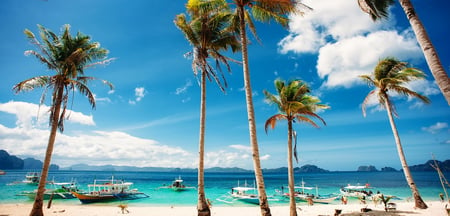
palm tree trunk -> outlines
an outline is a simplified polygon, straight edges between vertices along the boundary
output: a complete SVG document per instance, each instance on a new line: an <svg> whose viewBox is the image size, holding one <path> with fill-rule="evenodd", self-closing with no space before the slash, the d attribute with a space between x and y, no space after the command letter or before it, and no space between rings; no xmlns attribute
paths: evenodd
<svg viewBox="0 0 450 216"><path fill-rule="evenodd" d="M271 214L266 194L264 182L263 175L260 162L259 153L254 115L254 109L253 105L251 84L250 79L250 75L248 63L248 55L247 40L245 24L244 11L243 6L239 6L238 10L240 22L240 34L242 46L242 58L243 66L244 82L246 99L248 119L249 123L250 142L251 142L253 160L255 175L259 196L259 203L261 211L261 216L271 216Z"/></svg>
<svg viewBox="0 0 450 216"><path fill-rule="evenodd" d="M292 138L293 128L291 120L288 120L288 158L288 180L289 188L290 208L290 216L297 216L296 208L295 195L295 188L294 190L295 182L294 176L293 161L293 157Z"/></svg>
<svg viewBox="0 0 450 216"><path fill-rule="evenodd" d="M412 191L415 202L415 207L417 208L424 209L428 208L426 204L422 199L415 183L412 176L408 165L404 154L400 138L394 121L391 109L391 104L389 99L386 94L385 97L386 95L385 105L388 115L390 123L395 140L399 157L399 158L401 162L404 174L407 182Z"/></svg>
<svg viewBox="0 0 450 216"><path fill-rule="evenodd" d="M440 89L448 103L450 106L450 80L448 76L441 63L437 53L423 25L415 11L415 10L410 0L399 0L400 4L404 11L416 36L418 42L422 50L429 68L437 83Z"/></svg>
<svg viewBox="0 0 450 216"><path fill-rule="evenodd" d="M33 202L33 207L30 213L30 216L43 216L43 201L45 189L49 168L51 163L51 159L57 132L61 106L64 89L60 87L60 89L55 87L54 91L58 91L57 96L56 103L52 105L56 107L53 115L53 119L51 119L51 131L49 137L48 143L44 160L39 183L34 203Z"/></svg>
<svg viewBox="0 0 450 216"><path fill-rule="evenodd" d="M206 197L204 187L204 155L205 131L206 109L206 68L203 68L201 74L201 96L200 117L200 121L199 144L199 153L198 176L198 205L197 203L198 216L209 216L211 215L209 207L206 201Z"/></svg>

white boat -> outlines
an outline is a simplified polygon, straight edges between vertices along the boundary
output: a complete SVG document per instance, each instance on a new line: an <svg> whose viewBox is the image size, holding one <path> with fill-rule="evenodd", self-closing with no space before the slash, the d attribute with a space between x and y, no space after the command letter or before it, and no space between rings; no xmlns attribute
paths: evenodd
<svg viewBox="0 0 450 216"><path fill-rule="evenodd" d="M40 177L40 173L38 172L29 172L25 175L25 179L21 182L23 183L28 184L38 184L39 182Z"/></svg>
<svg viewBox="0 0 450 216"><path fill-rule="evenodd" d="M150 197L144 193L140 192L136 189L130 189L133 184L132 182L126 182L122 180L115 180L113 176L110 180L94 180L94 183L88 185L88 192L80 193L72 191L71 193L76 197L84 204L98 202L102 202L117 201L138 199Z"/></svg>
<svg viewBox="0 0 450 216"><path fill-rule="evenodd" d="M361 185L352 185L348 184L347 186L343 187L340 188L341 195L344 196L352 198L365 199L373 195L372 189L373 189L369 184Z"/></svg>
<svg viewBox="0 0 450 216"><path fill-rule="evenodd" d="M181 176L180 176L174 180L171 185L167 186L163 186L158 188L161 189L172 189L174 191L181 192L179 191L184 191L188 190L195 189L195 187L187 186L182 182L184 182L181 178Z"/></svg>
<svg viewBox="0 0 450 216"><path fill-rule="evenodd" d="M319 195L318 191L318 187L308 187L304 186L305 183L302 179L302 185L300 186L294 186L295 194L295 199L298 201L302 201L306 202L311 201L314 203L328 204L332 202L337 199L338 199L339 196L330 195L324 196ZM289 193L284 193L282 192L285 198L289 197ZM308 192L314 190L315 188L316 193Z"/></svg>
<svg viewBox="0 0 450 216"><path fill-rule="evenodd" d="M253 186L249 186L246 181L244 185L245 186L240 186L238 180L238 185L237 187L233 187L229 193L218 198L216 200L227 203L232 204L230 203L234 203L234 201L239 201L251 204L254 204L259 205L259 198L257 189ZM268 201L278 201L278 199L274 199L272 196L268 196Z"/></svg>

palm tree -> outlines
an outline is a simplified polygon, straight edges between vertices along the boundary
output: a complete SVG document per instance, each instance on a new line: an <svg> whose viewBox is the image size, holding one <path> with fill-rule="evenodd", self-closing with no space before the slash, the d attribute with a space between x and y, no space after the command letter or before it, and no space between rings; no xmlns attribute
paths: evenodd
<svg viewBox="0 0 450 216"><path fill-rule="evenodd" d="M228 85L222 73L220 77L208 61L210 58L215 60L218 71L223 72L220 68L220 63L225 64L229 72L230 68L228 61L235 61L224 56L220 52L231 48L232 52L239 51L239 43L234 33L228 29L229 21L231 15L227 9L225 1L219 0L189 0L186 6L188 12L191 17L190 21L186 21L186 14L181 14L177 15L174 21L176 26L180 29L188 41L192 45L193 51L187 54L192 57L192 68L196 76L199 68L200 72L201 101L200 110L199 154L198 175L198 203L197 205L198 215L211 215L209 207L206 198L204 187L204 153L206 110L206 78L210 80L214 79L223 92Z"/></svg>
<svg viewBox="0 0 450 216"><path fill-rule="evenodd" d="M256 181L258 189L261 212L262 216L267 216L271 215L266 193L259 155L259 149L257 139L255 118L252 93L248 57L248 40L246 30L248 26L253 35L258 39L252 18L259 21L266 22L273 20L279 23L284 27L287 27L289 21L288 16L291 13L298 13L296 0L231 0L231 4L236 6L234 13L235 15L233 22L236 32L240 35L243 69L245 94L246 100L250 139L250 143L252 148L253 162ZM249 10L251 10L253 16L250 15Z"/></svg>
<svg viewBox="0 0 450 216"><path fill-rule="evenodd" d="M409 169L403 150L401 142L394 120L393 115L397 116L395 107L388 93L391 92L410 97L415 97L428 104L431 101L426 97L404 86L404 85L410 81L420 79L424 79L425 75L423 72L415 68L408 67L407 63L396 60L398 59L388 57L380 60L376 66L372 75L364 75L360 76L363 80L367 82L369 86L373 86L376 88L370 92L369 92L362 105L363 116L367 115L365 111L366 106L369 102L370 97L374 95L378 97L378 101L387 111L390 123L395 140L399 157L401 162L404 174L407 182L412 191L416 208L426 209L427 206L422 199Z"/></svg>
<svg viewBox="0 0 450 216"><path fill-rule="evenodd" d="M266 133L269 126L273 129L279 120L286 120L288 124L288 179L290 203L290 216L296 216L297 214L296 209L294 183L295 185L293 163L293 154L298 162L296 151L294 146L294 153L293 153L292 142L293 136L296 140L295 132L293 128L293 123L298 122L303 122L308 123L317 128L320 127L309 117L314 117L320 120L325 125L326 125L325 121L314 112L320 109L325 109L330 108L326 105L320 104L320 100L316 97L309 95L310 89L306 84L300 80L293 80L286 84L283 80L277 79L275 81L275 85L278 95L274 95L264 89L266 101L271 104L276 104L280 113L272 116L266 121L265 126Z"/></svg>
<svg viewBox="0 0 450 216"><path fill-rule="evenodd" d="M97 78L84 76L84 70L95 65L100 65L109 63L112 59L105 59L109 51L100 47L99 43L90 41L90 37L78 32L76 36L72 37L70 33L70 25L64 25L64 29L62 33L59 37L54 33L38 24L42 41L41 43L30 30L26 29L24 32L31 43L37 47L37 50L30 50L25 52L26 55L32 55L36 57L48 68L56 72L53 76L47 75L34 77L21 82L15 85L13 89L16 93L27 91L40 87L45 89L41 99L40 104L44 103L47 90L52 89L52 94L49 123L51 127L49 138L38 189L30 216L39 216L43 215L43 197L56 136L58 128L61 133L64 131L64 120L66 117L66 111L69 98L69 93L79 92L87 97L89 102L93 109L95 109L95 99L94 95L87 86L88 82ZM112 84L103 80L103 83L108 85L112 89Z"/></svg>
<svg viewBox="0 0 450 216"><path fill-rule="evenodd" d="M450 106L450 80L446 72L443 67L436 51L427 33L425 28L419 18L410 0L398 0L405 13L415 34L419 44L422 50L429 68L439 87L441 91ZM363 11L369 14L374 21L384 18L388 17L388 7L394 3L394 0L358 0L358 4Z"/></svg>

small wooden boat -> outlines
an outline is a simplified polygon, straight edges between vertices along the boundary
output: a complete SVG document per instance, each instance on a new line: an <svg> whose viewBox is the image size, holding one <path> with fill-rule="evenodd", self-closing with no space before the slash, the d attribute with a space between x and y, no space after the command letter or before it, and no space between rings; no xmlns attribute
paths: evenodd
<svg viewBox="0 0 450 216"><path fill-rule="evenodd" d="M218 198L216 200L230 204L237 200L243 202L251 204L259 205L259 198L256 187L251 187L245 182L244 186L240 186L238 180L238 185L237 187L233 187L229 193ZM278 199L274 199L272 196L268 196L268 201L279 201Z"/></svg>
<svg viewBox="0 0 450 216"><path fill-rule="evenodd" d="M178 178L173 181L171 185L167 186L163 186L158 188L161 189L171 189L178 192L184 191L192 189L195 189L195 187L186 186L183 182L184 182L181 178L181 176L178 177Z"/></svg>
<svg viewBox="0 0 450 216"><path fill-rule="evenodd" d="M29 172L25 175L25 179L22 182L22 183L36 185L39 183L40 177L40 173L38 172Z"/></svg>
<svg viewBox="0 0 450 216"><path fill-rule="evenodd" d="M339 198L339 196L331 195L319 195L318 191L318 187L307 187L306 188L305 183L302 179L302 183L301 186L294 186L295 191L294 196L297 201L308 202L324 204L328 204L334 201ZM289 193L285 193L281 192L285 198L289 197ZM315 194L311 192L307 192L315 189L316 190Z"/></svg>
<svg viewBox="0 0 450 216"><path fill-rule="evenodd" d="M369 184L361 185L352 185L348 184L347 186L341 188L340 191L342 196L353 198L364 199L371 197L373 194L372 189L373 189Z"/></svg>
<svg viewBox="0 0 450 216"><path fill-rule="evenodd" d="M133 183L129 182L125 182L122 180L115 180L113 176L110 180L94 180L94 183L88 185L88 192L80 193L72 191L71 193L80 200L80 202L84 204L98 202L104 202L125 200L129 200L145 198L150 197L144 193L140 192L136 189L130 189Z"/></svg>
<svg viewBox="0 0 450 216"><path fill-rule="evenodd" d="M71 193L74 192L80 192L75 182L73 180L72 182L58 183L54 183L56 182L50 183L55 187L52 189L46 189L44 193L44 200L55 199L72 199L76 197ZM37 193L37 189L33 191L25 191L18 195L26 196L30 199L35 199L36 193Z"/></svg>

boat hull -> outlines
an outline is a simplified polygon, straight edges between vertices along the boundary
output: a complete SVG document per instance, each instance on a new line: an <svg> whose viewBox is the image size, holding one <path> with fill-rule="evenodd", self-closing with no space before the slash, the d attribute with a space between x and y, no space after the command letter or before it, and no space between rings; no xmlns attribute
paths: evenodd
<svg viewBox="0 0 450 216"><path fill-rule="evenodd" d="M81 203L86 204L100 202L109 202L125 200L131 200L145 198L149 197L149 196L143 193L138 192L134 193L125 193L107 194L97 193L81 194L76 192L72 192L73 195L80 200Z"/></svg>
<svg viewBox="0 0 450 216"><path fill-rule="evenodd" d="M44 200L57 199L72 199L76 197L71 193L69 192L63 192L65 193L44 193ZM23 194L26 195L29 199L34 200L36 196L36 192L30 192Z"/></svg>
<svg viewBox="0 0 450 216"><path fill-rule="evenodd" d="M80 202L84 204L100 202L107 202L114 201L118 200L118 197L113 195L103 195L97 194L99 195L91 194L81 194L76 192L72 192L73 195L80 200Z"/></svg>

